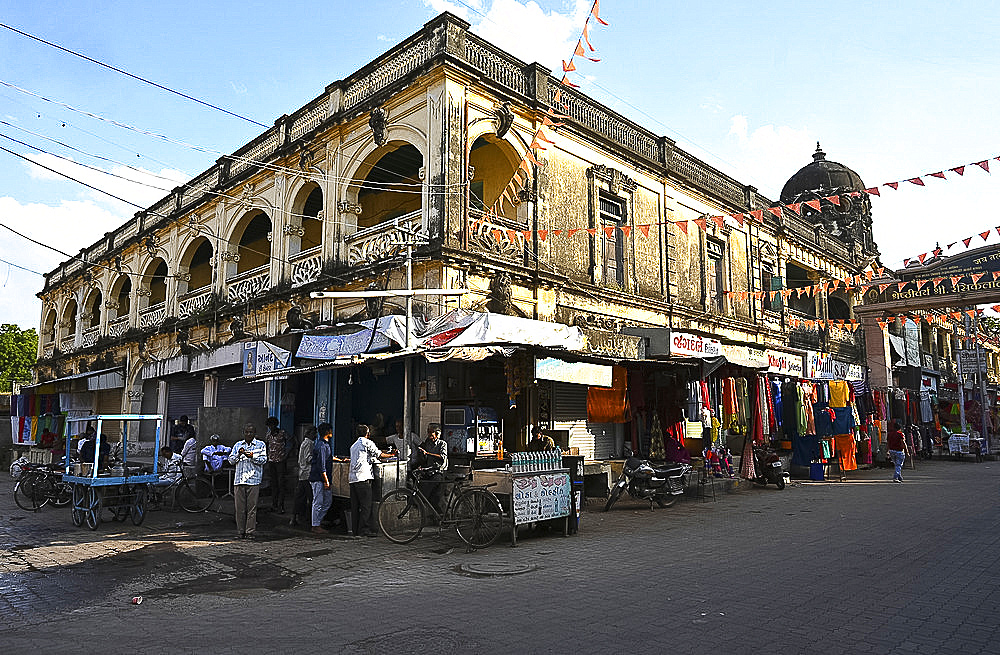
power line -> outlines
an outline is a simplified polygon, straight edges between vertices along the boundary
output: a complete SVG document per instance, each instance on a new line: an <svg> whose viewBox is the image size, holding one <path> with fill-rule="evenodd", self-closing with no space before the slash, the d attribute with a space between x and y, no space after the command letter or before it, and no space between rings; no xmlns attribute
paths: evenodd
<svg viewBox="0 0 1000 655"><path fill-rule="evenodd" d="M54 48L121 74L197 103L225 113L229 115L268 129L270 126L231 111L160 84L98 60L81 53L20 30L0 22L1 27Z"/></svg>
<svg viewBox="0 0 1000 655"><path fill-rule="evenodd" d="M19 265L1 258L0 257L0 262L1 262L15 268L44 277L44 274L38 272L28 268Z"/></svg>

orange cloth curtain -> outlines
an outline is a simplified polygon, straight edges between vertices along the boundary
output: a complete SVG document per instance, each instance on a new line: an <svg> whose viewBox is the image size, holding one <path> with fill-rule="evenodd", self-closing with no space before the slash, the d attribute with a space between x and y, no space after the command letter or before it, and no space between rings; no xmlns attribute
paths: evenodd
<svg viewBox="0 0 1000 655"><path fill-rule="evenodd" d="M588 387L587 404L588 421L598 423L626 423L631 420L627 392L627 370L620 366L613 366L612 387Z"/></svg>

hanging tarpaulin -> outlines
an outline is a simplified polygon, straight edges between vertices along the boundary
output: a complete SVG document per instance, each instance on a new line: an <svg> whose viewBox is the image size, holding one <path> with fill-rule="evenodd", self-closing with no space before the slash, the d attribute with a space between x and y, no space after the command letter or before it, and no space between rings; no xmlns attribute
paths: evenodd
<svg viewBox="0 0 1000 655"><path fill-rule="evenodd" d="M620 366L612 366L612 384L610 388L604 387L588 387L587 404L588 421L594 423L626 423L631 419L627 394L627 370Z"/></svg>
<svg viewBox="0 0 1000 655"><path fill-rule="evenodd" d="M579 327L557 323L491 313L470 312L463 310L454 310L428 324L422 336L422 345L427 348L494 345L529 345L579 351L585 348L586 342L583 332Z"/></svg>
<svg viewBox="0 0 1000 655"><path fill-rule="evenodd" d="M296 353L296 357L308 359L335 359L341 357L385 350L390 347L390 340L384 335L376 331L373 338L373 331L368 327L349 334L331 336L304 335Z"/></svg>

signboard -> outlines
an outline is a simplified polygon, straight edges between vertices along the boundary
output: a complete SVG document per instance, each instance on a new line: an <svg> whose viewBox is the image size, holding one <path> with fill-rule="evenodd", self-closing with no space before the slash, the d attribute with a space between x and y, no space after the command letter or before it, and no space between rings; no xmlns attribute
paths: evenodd
<svg viewBox="0 0 1000 655"><path fill-rule="evenodd" d="M860 380L864 379L862 366L858 364L851 364L837 360L825 353L814 351L807 351L806 360L806 377L812 379L823 379Z"/></svg>
<svg viewBox="0 0 1000 655"><path fill-rule="evenodd" d="M768 366L768 373L797 377L803 377L804 370L803 359L803 355L776 350L766 350L765 354L767 358Z"/></svg>
<svg viewBox="0 0 1000 655"><path fill-rule="evenodd" d="M721 344L721 354L731 363L740 366L757 369L762 369L768 367L768 360L763 350L737 345Z"/></svg>
<svg viewBox="0 0 1000 655"><path fill-rule="evenodd" d="M376 331L372 339L372 330L366 328L350 334L325 336L307 335L303 336L296 354L300 358L326 360L379 351L389 348L390 344L389 338L380 331Z"/></svg>
<svg viewBox="0 0 1000 655"><path fill-rule="evenodd" d="M570 482L568 473L542 473L525 477L515 476L512 480L512 503L515 526L543 520L570 516Z"/></svg>
<svg viewBox="0 0 1000 655"><path fill-rule="evenodd" d="M960 350L958 353L963 373L973 372L977 367L977 359L975 350ZM984 352L980 351L978 361L978 369L984 372L987 370L986 360L986 356Z"/></svg>
<svg viewBox="0 0 1000 655"><path fill-rule="evenodd" d="M604 365L585 362L569 362L555 358L535 357L535 378L583 385L603 387L613 387L612 375L613 367L609 365Z"/></svg>
<svg viewBox="0 0 1000 655"><path fill-rule="evenodd" d="M291 366L291 352L264 341L256 341L243 344L243 375L254 375L279 371Z"/></svg>
<svg viewBox="0 0 1000 655"><path fill-rule="evenodd" d="M699 335L683 332L671 332L669 356L707 358L720 356L722 352L722 345L720 341Z"/></svg>

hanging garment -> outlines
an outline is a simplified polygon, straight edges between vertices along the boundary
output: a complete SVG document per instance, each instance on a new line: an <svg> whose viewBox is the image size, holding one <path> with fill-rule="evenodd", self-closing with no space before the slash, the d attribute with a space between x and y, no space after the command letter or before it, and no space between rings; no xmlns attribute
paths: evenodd
<svg viewBox="0 0 1000 655"><path fill-rule="evenodd" d="M858 442L857 449L857 463L864 465L872 465L872 455L871 440L865 432L865 437L860 441Z"/></svg>
<svg viewBox="0 0 1000 655"><path fill-rule="evenodd" d="M845 435L839 435L835 436L835 446L839 460L841 471L857 470L856 457L856 443L852 434Z"/></svg>
<svg viewBox="0 0 1000 655"><path fill-rule="evenodd" d="M737 424L738 416L735 378L725 378L723 381L723 428L729 429Z"/></svg>
<svg viewBox="0 0 1000 655"><path fill-rule="evenodd" d="M930 391L920 391L920 410L921 422L928 423L934 420L930 399Z"/></svg>
<svg viewBox="0 0 1000 655"><path fill-rule="evenodd" d="M801 436L793 436L791 440L793 452L792 459L792 463L801 466L808 466L812 461L820 458L820 439L814 435L805 435Z"/></svg>
<svg viewBox="0 0 1000 655"><path fill-rule="evenodd" d="M831 427L832 434L837 435L852 434L857 424L851 407L843 407L841 408L833 408L834 415Z"/></svg>
<svg viewBox="0 0 1000 655"><path fill-rule="evenodd" d="M850 388L846 381L840 380L833 380L828 382L829 393L830 395L829 405L834 408L841 407L846 407L849 401Z"/></svg>
<svg viewBox="0 0 1000 655"><path fill-rule="evenodd" d="M736 383L737 393L738 425L745 429L748 425L748 418L750 411L750 401L748 387L748 381L744 378L737 378Z"/></svg>
<svg viewBox="0 0 1000 655"><path fill-rule="evenodd" d="M772 410L773 422L776 428L781 428L783 421L783 405L782 390L781 386L777 380L772 380L770 384L772 399Z"/></svg>
<svg viewBox="0 0 1000 655"><path fill-rule="evenodd" d="M753 449L753 442L749 439L745 439L743 451L740 464L740 476L745 479L753 480L757 477L754 464Z"/></svg>

